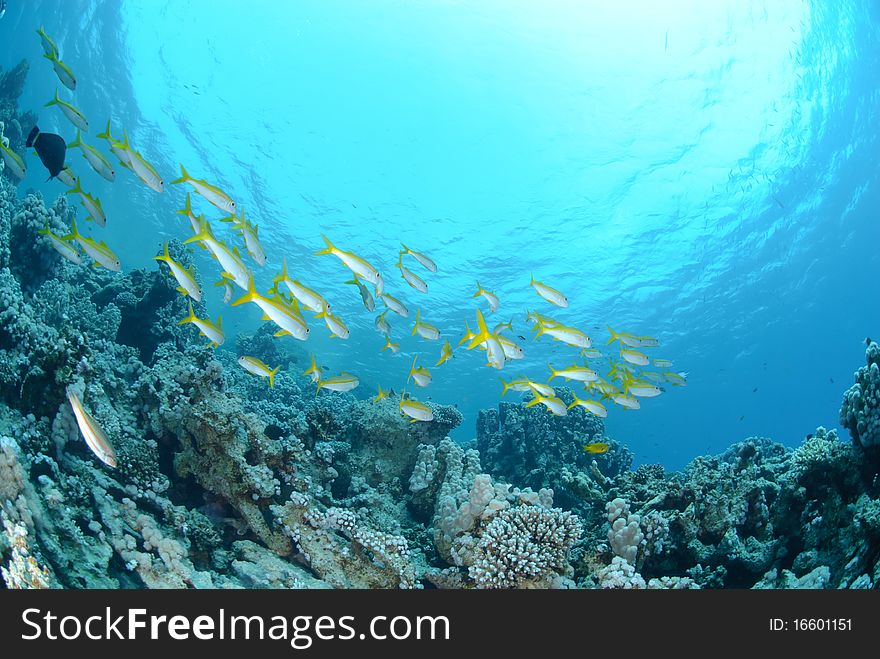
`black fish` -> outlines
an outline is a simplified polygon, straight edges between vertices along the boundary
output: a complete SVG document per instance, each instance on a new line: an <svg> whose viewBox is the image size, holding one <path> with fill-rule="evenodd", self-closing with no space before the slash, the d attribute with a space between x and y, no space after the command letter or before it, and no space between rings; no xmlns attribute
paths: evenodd
<svg viewBox="0 0 880 659"><path fill-rule="evenodd" d="M36 125L31 131L26 140L26 147L33 147L36 151L41 161L48 170L50 174L49 180L56 177L64 168L66 152L66 144L64 140L60 135L49 133L41 133Z"/></svg>

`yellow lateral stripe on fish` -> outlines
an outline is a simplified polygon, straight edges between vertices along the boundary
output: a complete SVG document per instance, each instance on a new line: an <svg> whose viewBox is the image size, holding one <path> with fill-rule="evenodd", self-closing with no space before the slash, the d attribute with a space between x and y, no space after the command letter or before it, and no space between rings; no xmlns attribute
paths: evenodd
<svg viewBox="0 0 880 659"><path fill-rule="evenodd" d="M73 125L82 130L88 132L89 128L88 121L85 116L78 108L60 98L56 87L54 98L45 104L44 107L50 107L56 104L64 115L70 120Z"/></svg>
<svg viewBox="0 0 880 659"><path fill-rule="evenodd" d="M199 233L185 240L184 244L195 242L200 242L205 245L218 261L223 269L232 279L234 283L244 290L248 290L248 280L252 276L235 248L231 250L221 241L215 238L206 219L202 216L200 220L200 228Z"/></svg>
<svg viewBox="0 0 880 659"><path fill-rule="evenodd" d="M77 177L75 186L63 194L79 194L81 202L88 212L90 218L102 227L106 226L106 217L100 201L97 197L93 197L82 189L80 179Z"/></svg>
<svg viewBox="0 0 880 659"><path fill-rule="evenodd" d="M62 256L68 260L78 265L82 263L82 261L79 254L73 246L61 236L56 234L51 231L47 217L45 229L38 231L38 234L47 236L54 249Z"/></svg>
<svg viewBox="0 0 880 659"><path fill-rule="evenodd" d="M557 397L553 396L547 397L540 395L536 395L532 400L527 403L525 407L529 408L542 403L554 416L567 416L567 409L563 401Z"/></svg>
<svg viewBox="0 0 880 659"><path fill-rule="evenodd" d="M284 303L280 296L272 298L265 297L256 291L253 275L249 275L247 293L231 303L231 306L237 306L249 302L256 304L264 313L266 318L274 322L284 331L300 340L308 339L309 330L299 313L292 307Z"/></svg>
<svg viewBox="0 0 880 659"><path fill-rule="evenodd" d="M406 399L405 392L400 396L399 407L401 413L408 417L411 422L425 422L433 420L433 411L429 406L414 399Z"/></svg>
<svg viewBox="0 0 880 659"><path fill-rule="evenodd" d="M607 409L599 402L591 399L583 400L575 396L574 401L568 407L569 410L575 407L582 407L595 416L603 417L607 417Z"/></svg>
<svg viewBox="0 0 880 659"><path fill-rule="evenodd" d="M338 392L344 392L349 391L355 388L359 385L359 379L355 376L347 373L343 373L338 376L322 379L317 382L316 396L321 389L324 388Z"/></svg>
<svg viewBox="0 0 880 659"><path fill-rule="evenodd" d="M642 353L634 350L625 349L621 348L620 353L621 358L631 364L639 366L647 366L650 362L648 357Z"/></svg>
<svg viewBox="0 0 880 659"><path fill-rule="evenodd" d="M195 325L200 331L200 333L208 338L213 346L216 347L223 344L225 340L225 335L221 328L222 318L218 316L217 324L212 323L209 318L203 319L197 317L193 310L192 302L190 300L189 305L189 315L177 323L181 325L190 323Z"/></svg>
<svg viewBox="0 0 880 659"><path fill-rule="evenodd" d="M77 134L75 140L66 146L70 149L79 147L83 155L95 172L112 183L115 179L115 172L109 160L94 147L82 141L81 131L77 128Z"/></svg>
<svg viewBox="0 0 880 659"><path fill-rule="evenodd" d="M609 450L610 446L607 442L591 442L583 446L583 450L591 454L601 454L605 453Z"/></svg>
<svg viewBox="0 0 880 659"><path fill-rule="evenodd" d="M325 249L316 251L314 255L333 255L340 259L341 262L353 272L365 280L375 285L379 282L379 275L378 271L364 259L352 252L346 252L334 246L327 236L322 234L322 238L326 245Z"/></svg>
<svg viewBox="0 0 880 659"><path fill-rule="evenodd" d="M24 159L9 148L0 139L0 151L3 155L3 158L10 170L20 181L24 179L26 175L26 165Z"/></svg>
<svg viewBox="0 0 880 659"><path fill-rule="evenodd" d="M431 259L422 253L410 249L405 244L401 243L405 254L410 255L418 262L432 273L436 273L438 269L436 263Z"/></svg>
<svg viewBox="0 0 880 659"><path fill-rule="evenodd" d="M209 202L221 210L226 212L231 215L234 215L236 211L236 205L230 196L218 187L213 185L202 179L193 179L188 173L182 164L180 164L181 173L181 177L172 181L172 185L185 183L189 183L195 191Z"/></svg>
<svg viewBox="0 0 880 659"><path fill-rule="evenodd" d="M388 294L383 293L378 296L385 304L388 308L403 317L408 317L408 310L406 306L396 298Z"/></svg>
<svg viewBox="0 0 880 659"><path fill-rule="evenodd" d="M76 78L70 67L58 58L56 50L53 54L46 53L42 57L52 62L55 72L61 82L70 90L75 90L77 83Z"/></svg>
<svg viewBox="0 0 880 659"><path fill-rule="evenodd" d="M282 258L282 270L280 274L273 279L273 284L283 283L294 297L305 307L310 311L316 313L320 313L331 308L329 303L317 292L307 287L297 280L291 280L288 274L286 262L286 256Z"/></svg>
<svg viewBox="0 0 880 659"><path fill-rule="evenodd" d="M540 297L556 306L564 308L568 307L569 302L566 296L559 291L541 282L535 280L532 274L530 284Z"/></svg>
<svg viewBox="0 0 880 659"><path fill-rule="evenodd" d="M110 249L104 241L98 242L89 237L82 236L78 231L75 218L72 222L71 234L64 237L64 240L76 240L80 245L84 251L95 263L113 271L121 271L121 264L119 259Z"/></svg>
<svg viewBox="0 0 880 659"><path fill-rule="evenodd" d="M131 157L129 152L123 143L114 139L111 134L111 121L108 119L105 131L96 135L97 139L104 139L107 141L111 151L123 167L130 170L131 168Z"/></svg>
<svg viewBox="0 0 880 659"><path fill-rule="evenodd" d="M164 244L164 254L159 256L154 257L155 260L166 263L169 267L172 274L180 286L177 290L185 296L188 296L200 303L202 296L202 292L197 282L194 267L186 268L180 263L176 261L170 256L167 241Z"/></svg>
<svg viewBox="0 0 880 659"><path fill-rule="evenodd" d="M234 228L241 234L244 241L246 250L253 260L260 266L264 266L266 262L266 256L258 236L258 226L250 223L245 216L244 210L242 209L240 219Z"/></svg>
<svg viewBox="0 0 880 659"><path fill-rule="evenodd" d="M68 386L66 390L66 394L72 408L79 430L90 449L104 463L113 468L117 467L117 460L115 450L104 432L97 422L84 408L76 393Z"/></svg>
<svg viewBox="0 0 880 659"><path fill-rule="evenodd" d="M41 39L41 44L46 55L57 55L58 49L53 39L47 34L42 26L36 31Z"/></svg>
<svg viewBox="0 0 880 659"><path fill-rule="evenodd" d="M241 356L238 360L239 365L247 371L261 377L268 377L270 388L274 388L274 378L280 368L280 366L273 369L257 358L250 356Z"/></svg>
<svg viewBox="0 0 880 659"><path fill-rule="evenodd" d="M430 340L438 340L440 336L440 330L436 327L428 323L426 323L420 320L420 309L418 309L414 327L412 331L413 335L417 334L423 338Z"/></svg>
<svg viewBox="0 0 880 659"><path fill-rule="evenodd" d="M659 346L659 341L655 338L647 336L640 336L625 332L615 332L610 326L606 326L611 336L607 342L609 344L616 340L620 341L621 345L625 345L632 348L636 348L655 347Z"/></svg>

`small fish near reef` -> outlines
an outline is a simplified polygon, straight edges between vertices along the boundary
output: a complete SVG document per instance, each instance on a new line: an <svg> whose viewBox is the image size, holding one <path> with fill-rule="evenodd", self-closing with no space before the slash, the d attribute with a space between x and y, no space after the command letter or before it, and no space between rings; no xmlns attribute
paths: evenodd
<svg viewBox="0 0 880 659"><path fill-rule="evenodd" d="M9 148L0 140L0 152L6 164L8 171L10 172L20 181L24 179L26 175L26 165L23 158Z"/></svg>
<svg viewBox="0 0 880 659"><path fill-rule="evenodd" d="M80 400L71 387L67 387L66 394L72 408L79 430L90 449L104 463L113 468L117 467L117 460L115 451L106 435L95 419L85 410Z"/></svg>
<svg viewBox="0 0 880 659"><path fill-rule="evenodd" d="M27 136L26 148L34 148L41 161L50 173L49 180L56 178L64 168L67 146L63 138L59 135L52 133L42 133L36 125Z"/></svg>
<svg viewBox="0 0 880 659"><path fill-rule="evenodd" d="M607 452L610 447L608 443L602 442L591 442L583 446L583 450L588 453L593 454L603 454Z"/></svg>
<svg viewBox="0 0 880 659"><path fill-rule="evenodd" d="M268 377L270 388L274 388L274 378L281 366L272 369L258 358L250 356L241 356L237 361L242 368L252 374L262 377Z"/></svg>

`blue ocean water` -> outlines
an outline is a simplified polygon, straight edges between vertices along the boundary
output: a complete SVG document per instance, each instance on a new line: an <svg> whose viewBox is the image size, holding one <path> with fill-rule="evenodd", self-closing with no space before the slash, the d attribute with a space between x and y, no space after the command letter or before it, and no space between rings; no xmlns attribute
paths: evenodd
<svg viewBox="0 0 880 659"><path fill-rule="evenodd" d="M636 452L636 462L660 462L671 468L753 434L795 446L818 425L836 426L840 395L863 358L864 338L880 327L877 127L880 13L873 2L625 2L275 2L11 0L0 26L0 66L32 61L22 108L38 111L42 128L74 139L73 127L55 108L41 108L60 86L33 30L43 24L80 80L76 91L65 94L92 122L91 141L109 118L165 177L166 193L158 196L125 171L107 185L74 153L72 163L102 201L109 220L102 234L128 268L157 267L151 258L163 240L188 236L181 187L168 185L183 163L191 174L220 185L257 224L270 262L257 276L267 286L285 254L291 273L322 291L353 332L348 341L333 341L317 330L304 347L334 372L347 370L361 377L360 396L374 395L376 384L401 390L413 356L432 366L441 346L410 335L416 308L455 345L474 316L476 279L502 299L493 322L514 320L514 335L524 336L525 361L508 363L501 376L545 378L548 361L559 367L576 361L576 350L542 339L533 343L524 313L531 308L586 331L604 349L607 327L660 338L652 356L672 359L689 380L632 412L610 409L606 431ZM466 418L455 437L471 439L478 410L499 403L499 374L474 352L459 351L417 396L458 406ZM409 319L388 315L400 354L380 353L384 340L337 259L314 256L323 234L374 263L385 275L388 291L409 305ZM431 256L440 266L435 275L413 267L430 285L426 296L409 289L394 267L401 241ZM208 302L212 318L222 312L227 332L251 331L260 324L254 308L227 309L214 289ZM566 293L571 306L559 311L537 297L529 285L530 274ZM29 186L54 199L64 186L44 179L32 154ZM196 262L206 284L216 280L216 266L206 258Z"/></svg>

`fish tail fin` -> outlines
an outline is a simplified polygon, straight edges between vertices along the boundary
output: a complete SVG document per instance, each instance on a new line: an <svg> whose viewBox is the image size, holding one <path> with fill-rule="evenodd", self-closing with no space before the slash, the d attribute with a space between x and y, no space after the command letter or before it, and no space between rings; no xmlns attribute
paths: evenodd
<svg viewBox="0 0 880 659"><path fill-rule="evenodd" d="M199 231L191 237L185 240L184 239L184 244L203 241L213 237L207 219L202 215L199 219Z"/></svg>
<svg viewBox="0 0 880 659"><path fill-rule="evenodd" d="M280 364L279 366L272 370L270 370L268 375L269 379L270 388L274 388L274 378L275 376L278 372L280 368Z"/></svg>
<svg viewBox="0 0 880 659"><path fill-rule="evenodd" d="M476 280L477 289L478 289L476 293L474 293L472 297L479 297L481 294L483 290L480 284L479 280Z"/></svg>
<svg viewBox="0 0 880 659"><path fill-rule="evenodd" d="M420 319L420 309L417 309L417 314L414 326L412 330L412 335L416 334Z"/></svg>
<svg viewBox="0 0 880 659"><path fill-rule="evenodd" d="M178 322L179 326L180 325L191 323L196 319L193 309L191 300L189 303L189 312L187 317Z"/></svg>
<svg viewBox="0 0 880 659"><path fill-rule="evenodd" d="M45 104L44 107L49 107L54 105L59 104L60 99L59 97L58 90L56 87L54 98Z"/></svg>
<svg viewBox="0 0 880 659"><path fill-rule="evenodd" d="M406 382L409 383L413 373L414 373L415 367L417 361L418 355L415 355L413 359L413 360L409 374Z"/></svg>
<svg viewBox="0 0 880 659"><path fill-rule="evenodd" d="M154 260L163 261L167 263L171 263L171 259L168 247L168 243L167 240L164 244L164 254L159 256L154 257Z"/></svg>
<svg viewBox="0 0 880 659"><path fill-rule="evenodd" d="M558 371L556 371L552 365L548 361L548 366L551 371L552 374L550 378L548 378L548 382L553 379L553 378L558 376Z"/></svg>
<svg viewBox="0 0 880 659"><path fill-rule="evenodd" d="M500 380L503 386L501 396L504 396L511 385L512 384L505 381L504 380L504 379L499 376L499 380Z"/></svg>
<svg viewBox="0 0 880 659"><path fill-rule="evenodd" d="M532 407L540 403L543 399L543 397L539 395L535 395L535 397L524 406L527 408Z"/></svg>
<svg viewBox="0 0 880 659"><path fill-rule="evenodd" d="M47 217L45 224L45 228L41 230L38 230L37 234L44 235L51 235L51 232L49 226L48 218Z"/></svg>
<svg viewBox="0 0 880 659"><path fill-rule="evenodd" d="M106 128L104 132L96 134L96 138L103 139L112 139L111 130L111 123L110 119L108 119Z"/></svg>
<svg viewBox="0 0 880 659"><path fill-rule="evenodd" d="M578 398L580 397L575 396L573 402L569 405L568 405L566 409L571 409L575 407L580 403L585 402Z"/></svg>
<svg viewBox="0 0 880 659"><path fill-rule="evenodd" d="M43 53L43 58L50 60L48 61L56 62L57 58L54 53L52 55Z"/></svg>
<svg viewBox="0 0 880 659"><path fill-rule="evenodd" d="M184 208L176 211L177 214L185 215L188 216L192 214L191 197L190 193L187 193Z"/></svg>
<svg viewBox="0 0 880 659"><path fill-rule="evenodd" d="M322 234L322 238L324 241L326 246L325 249L319 250L315 252L315 255L321 255L332 254L335 249L335 247L326 235Z"/></svg>
<svg viewBox="0 0 880 659"><path fill-rule="evenodd" d="M236 306L259 299L261 297L255 287L253 274L251 273L248 280L248 292L236 300L232 302L230 306Z"/></svg>
<svg viewBox="0 0 880 659"><path fill-rule="evenodd" d="M190 177L182 163L180 163L181 177L171 181L171 185L176 184L184 183L190 180ZM127 143L127 136L126 138L126 145Z"/></svg>
<svg viewBox="0 0 880 659"><path fill-rule="evenodd" d="M66 146L69 149L79 147L81 147L83 144L81 137L81 133L80 129L77 129L77 134L75 140Z"/></svg>
<svg viewBox="0 0 880 659"><path fill-rule="evenodd" d="M482 313L478 308L477 310L477 318L478 330L476 336L473 338L468 346L468 351L486 340L490 335Z"/></svg>
<svg viewBox="0 0 880 659"><path fill-rule="evenodd" d="M610 326L606 326L608 330L611 335L611 337L607 342L607 344L611 344L614 341L618 339L620 335L613 330Z"/></svg>

